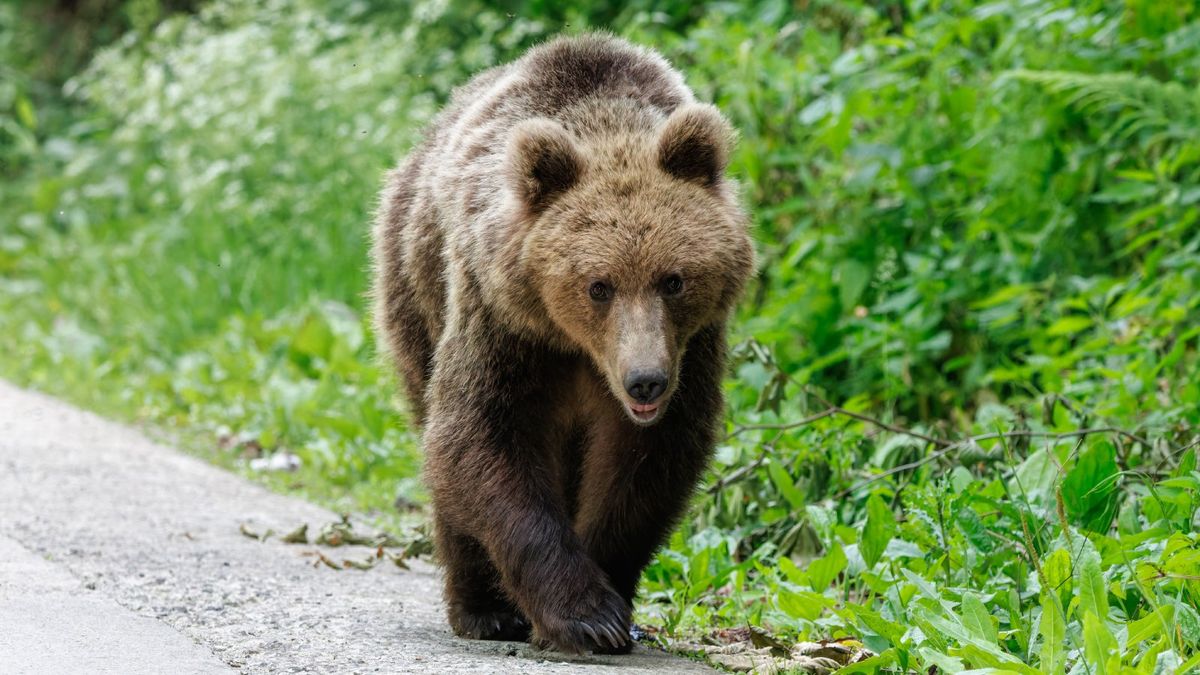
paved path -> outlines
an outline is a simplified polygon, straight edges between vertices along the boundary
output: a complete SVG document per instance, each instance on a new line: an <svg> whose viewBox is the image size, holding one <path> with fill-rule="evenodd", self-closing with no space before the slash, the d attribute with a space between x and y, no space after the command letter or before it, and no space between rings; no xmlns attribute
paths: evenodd
<svg viewBox="0 0 1200 675"><path fill-rule="evenodd" d="M485 643L456 639L448 631L440 602L437 572L421 562L408 572L385 564L368 571L319 569L302 553L315 547L251 540L238 531L242 522L283 533L306 521L313 529L336 519L335 514L298 499L278 495L196 459L150 442L137 432L39 394L25 392L0 381L0 673L162 673L273 672L592 673L611 672L676 673L709 672L697 664L639 647L633 656L572 658L516 643Z"/></svg>

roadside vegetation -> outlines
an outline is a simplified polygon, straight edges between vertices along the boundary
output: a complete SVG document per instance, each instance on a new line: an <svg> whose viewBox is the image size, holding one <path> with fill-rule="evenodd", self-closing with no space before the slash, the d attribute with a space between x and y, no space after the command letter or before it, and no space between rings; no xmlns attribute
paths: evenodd
<svg viewBox="0 0 1200 675"><path fill-rule="evenodd" d="M1191 2L1123 1L810 0L739 3L588 3L422 1L405 5L367 0L215 0L208 3L88 0L0 4L0 375L112 415L176 433L212 460L248 471L252 459L288 452L301 468L263 479L352 513L421 509L420 448L399 407L392 377L376 357L365 307L367 229L382 172L402 156L457 83L553 34L601 26L661 50L742 132L732 169L753 212L761 268L733 327L727 434L689 516L645 576L637 619L678 650L750 638L761 652L787 653L794 643L849 638L877 654L843 672L992 670L1023 673L1174 673L1200 669L1200 8Z"/></svg>

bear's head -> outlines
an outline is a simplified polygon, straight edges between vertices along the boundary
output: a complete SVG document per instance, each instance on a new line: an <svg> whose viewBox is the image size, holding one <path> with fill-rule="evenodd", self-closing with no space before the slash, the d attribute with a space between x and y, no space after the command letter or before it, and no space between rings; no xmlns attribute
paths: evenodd
<svg viewBox="0 0 1200 675"><path fill-rule="evenodd" d="M675 390L688 384L680 381L682 354L690 338L704 327L724 323L755 265L747 219L724 172L734 133L714 106L690 103L676 109L668 118L635 130L574 134L557 122L542 118L519 123L510 137L507 168L510 186L526 227L522 255L534 287L554 328L590 357L631 420L642 426L660 421Z"/></svg>

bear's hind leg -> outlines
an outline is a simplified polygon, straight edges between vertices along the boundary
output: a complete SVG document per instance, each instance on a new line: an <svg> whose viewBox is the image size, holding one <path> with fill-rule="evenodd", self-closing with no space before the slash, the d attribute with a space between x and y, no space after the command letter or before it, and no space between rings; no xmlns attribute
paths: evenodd
<svg viewBox="0 0 1200 675"><path fill-rule="evenodd" d="M440 521L435 536L439 557L444 567L445 597L449 622L456 635L469 639L512 641L528 641L531 629L528 621L499 588L499 576L482 546L473 538L455 532Z"/></svg>
<svg viewBox="0 0 1200 675"><path fill-rule="evenodd" d="M387 337L387 345L404 385L413 421L418 427L425 423L425 390L431 367L431 359L434 347L433 340L419 314L414 290L404 281L398 279L381 302L384 321L379 330Z"/></svg>

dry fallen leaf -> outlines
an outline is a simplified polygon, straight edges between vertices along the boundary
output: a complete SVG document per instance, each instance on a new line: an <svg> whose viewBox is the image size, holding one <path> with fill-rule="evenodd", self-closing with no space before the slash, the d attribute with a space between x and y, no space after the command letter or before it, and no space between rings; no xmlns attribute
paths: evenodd
<svg viewBox="0 0 1200 675"><path fill-rule="evenodd" d="M323 563L329 568L340 571L342 568L334 561L329 558L323 553L320 551L315 551L313 552L317 559L314 563L314 567L319 567L319 565Z"/></svg>
<svg viewBox="0 0 1200 675"><path fill-rule="evenodd" d="M801 672L816 675L823 675L875 655L860 642L851 638L799 643L790 647L759 627L735 629L721 629L704 638L704 643L677 641L669 641L669 648L678 651L703 654L711 663L736 672L750 672L763 675L774 675L785 672Z"/></svg>
<svg viewBox="0 0 1200 675"><path fill-rule="evenodd" d="M284 543L299 544L308 544L308 538L307 533L308 525L305 523L286 535L281 539Z"/></svg>
<svg viewBox="0 0 1200 675"><path fill-rule="evenodd" d="M749 636L751 644L757 648L766 648L770 650L773 655L782 657L787 656L790 652L790 648L784 643L773 636L763 629L758 627L749 627Z"/></svg>
<svg viewBox="0 0 1200 675"><path fill-rule="evenodd" d="M317 545L333 547L350 546L365 546L373 548L374 552L365 559L357 560L343 559L341 566L325 557L318 550L302 554L318 556L314 564L318 566L322 563L334 569L370 569L385 557L402 569L409 569L407 559L429 554L433 548L432 542L425 528L416 528L411 538L403 541L386 532L363 534L355 531L347 516L343 516L342 520L324 525L311 543ZM280 539L284 542L294 544L309 544L308 523L303 523ZM242 532L245 536L257 539L270 536L271 532L261 536L243 523ZM401 549L395 554L387 549Z"/></svg>
<svg viewBox="0 0 1200 675"><path fill-rule="evenodd" d="M363 560L344 559L342 563L343 567L347 569L352 568L363 570L370 570L376 565L376 558L361 559Z"/></svg>
<svg viewBox="0 0 1200 675"><path fill-rule="evenodd" d="M329 524L322 527L314 543L335 547L346 545L356 545L373 546L380 543L381 535L368 536L355 532L349 521L344 519L343 521ZM391 540L386 535L382 535L383 540Z"/></svg>
<svg viewBox="0 0 1200 675"><path fill-rule="evenodd" d="M249 527L247 523L242 523L239 528L242 535L261 541L265 541L274 534L273 530L269 529L262 533L261 534L254 531Z"/></svg>

